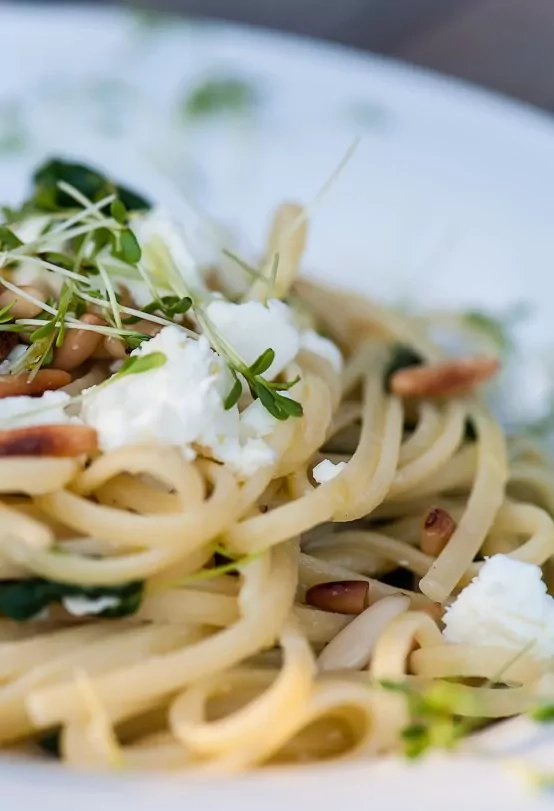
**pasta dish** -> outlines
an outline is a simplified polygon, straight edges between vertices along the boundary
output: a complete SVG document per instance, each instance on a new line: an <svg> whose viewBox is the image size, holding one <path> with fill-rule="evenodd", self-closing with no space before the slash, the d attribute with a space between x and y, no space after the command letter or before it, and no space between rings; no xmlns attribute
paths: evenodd
<svg viewBox="0 0 554 811"><path fill-rule="evenodd" d="M500 367L499 353L482 332L451 316L407 313L298 277L308 229L306 208L286 202L273 215L264 257L254 265L226 248L210 263L199 258L188 230L148 200L85 166L53 159L36 170L29 198L17 209L5 209L0 236L0 736L4 748L55 755L74 768L232 772L279 763L303 763L336 758L372 758L399 751L415 757L433 746L449 747L495 720L529 712L546 721L553 716L554 613L552 556L554 552L554 478L542 453L525 435L506 432L488 410L487 396ZM463 350L449 354L437 333L446 326L455 331Z"/></svg>

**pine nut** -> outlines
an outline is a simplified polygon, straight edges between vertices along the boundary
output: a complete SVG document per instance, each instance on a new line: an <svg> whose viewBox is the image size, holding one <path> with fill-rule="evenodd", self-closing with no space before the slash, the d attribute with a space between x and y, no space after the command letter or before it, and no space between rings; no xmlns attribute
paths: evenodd
<svg viewBox="0 0 554 811"><path fill-rule="evenodd" d="M71 382L71 375L65 371L54 369L43 369L38 372L31 381L30 378L30 373L26 372L16 375L0 375L0 398L23 395L30 396L37 396L42 394L48 390L55 390L67 385Z"/></svg>
<svg viewBox="0 0 554 811"><path fill-rule="evenodd" d="M16 319L23 318L34 318L42 312L41 308L11 290L4 290L0 295L0 308L4 307L15 302L10 310L10 316ZM44 302L47 299L43 292L35 287L22 285L20 289L37 299Z"/></svg>
<svg viewBox="0 0 554 811"><path fill-rule="evenodd" d="M390 379L390 388L393 394L401 398L416 397L433 397L450 396L466 393L495 374L500 366L497 358L477 357L472 358L458 359L435 364L426 364L402 369L394 373Z"/></svg>
<svg viewBox="0 0 554 811"><path fill-rule="evenodd" d="M346 614L360 614L368 605L369 582L365 581L337 581L317 584L308 590L306 594L306 603L322 610Z"/></svg>
<svg viewBox="0 0 554 811"><path fill-rule="evenodd" d="M439 507L431 507L424 517L421 528L420 537L420 547L422 551L429 555L436 557L441 553L457 528L456 522L447 511Z"/></svg>
<svg viewBox="0 0 554 811"><path fill-rule="evenodd" d="M30 456L71 457L90 453L98 449L98 441L97 432L88 426L72 425L39 425L0 431L0 456Z"/></svg>
<svg viewBox="0 0 554 811"><path fill-rule="evenodd" d="M70 371L78 367L93 354L103 338L102 334L88 330L77 330L67 330L62 346L55 350L53 364L58 369ZM79 320L86 324L97 325L105 325L106 321L91 313L86 313Z"/></svg>

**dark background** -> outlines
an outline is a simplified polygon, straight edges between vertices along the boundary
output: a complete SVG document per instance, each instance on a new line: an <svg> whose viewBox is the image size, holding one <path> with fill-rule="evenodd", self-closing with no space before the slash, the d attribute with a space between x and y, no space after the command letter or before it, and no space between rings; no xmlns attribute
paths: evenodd
<svg viewBox="0 0 554 811"><path fill-rule="evenodd" d="M119 0L119 5L172 10L195 16L216 17L293 31L303 34L333 40L396 57L458 76L549 109L554 109L554 0L137 0Z"/></svg>

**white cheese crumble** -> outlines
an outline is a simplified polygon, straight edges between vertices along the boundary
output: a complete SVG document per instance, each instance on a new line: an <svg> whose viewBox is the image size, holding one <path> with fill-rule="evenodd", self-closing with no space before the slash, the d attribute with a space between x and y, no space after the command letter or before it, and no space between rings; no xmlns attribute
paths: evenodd
<svg viewBox="0 0 554 811"><path fill-rule="evenodd" d="M263 375L267 380L275 379L296 356L300 348L300 335L294 323L292 312L288 306L279 300L271 299L265 304L253 301L237 304L221 300L214 300L207 307L206 314L217 330L247 365L251 365L266 349L271 348L275 353L274 361Z"/></svg>
<svg viewBox="0 0 554 811"><path fill-rule="evenodd" d="M62 598L63 607L71 614L75 616L80 617L92 614L99 614L107 609L118 607L120 600L115 596L105 596L94 599L90 599L82 596L67 596Z"/></svg>
<svg viewBox="0 0 554 811"><path fill-rule="evenodd" d="M325 459L313 468L312 475L315 481L319 484L327 483L335 478L346 468L346 462L333 463L330 459Z"/></svg>
<svg viewBox="0 0 554 811"><path fill-rule="evenodd" d="M69 395L60 391L47 391L39 397L20 396L8 397L0 399L0 426L4 429L36 425L68 424L77 422L76 418L71 417L66 413L65 409L70 399Z"/></svg>
<svg viewBox="0 0 554 811"><path fill-rule="evenodd" d="M549 595L539 566L518 561L507 556L498 554L486 560L478 574L447 610L443 619L445 626L443 633L448 642L504 647L520 651L533 642L528 654L538 659L545 659L554 655L554 599Z"/></svg>
<svg viewBox="0 0 554 811"><path fill-rule="evenodd" d="M251 407L240 414L237 406L225 411L224 399L234 384L226 364L211 348L205 336L195 341L177 326L168 326L152 339L133 351L132 356L145 356L155 352L162 352L167 359L163 366L138 374L124 376L105 386L94 387L86 392L82 408L82 419L97 430L101 449L107 451L126 445L148 443L171 445L180 449L186 459L193 460L199 450L228 465L240 477L248 477L261 467L272 463L275 458L274 450L262 439L275 427Z"/></svg>
<svg viewBox="0 0 554 811"><path fill-rule="evenodd" d="M330 340L318 334L315 330L310 329L302 332L300 336L300 348L320 356L329 362L337 374L341 373L343 366L343 357L338 347Z"/></svg>
<svg viewBox="0 0 554 811"><path fill-rule="evenodd" d="M157 285L168 280L160 275L160 268L167 268L168 264L177 270L187 286L195 290L204 289L204 285L198 264L194 258L188 246L185 232L162 208L157 207L145 214L138 216L132 220L132 228L141 246L142 252L142 261L147 273L153 277Z"/></svg>

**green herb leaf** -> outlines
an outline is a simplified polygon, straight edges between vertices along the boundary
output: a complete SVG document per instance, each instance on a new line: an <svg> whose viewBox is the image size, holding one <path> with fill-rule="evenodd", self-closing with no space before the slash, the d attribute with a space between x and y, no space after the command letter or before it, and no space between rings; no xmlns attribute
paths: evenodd
<svg viewBox="0 0 554 811"><path fill-rule="evenodd" d="M51 337L56 330L56 324L55 319L47 322L41 327L32 332L30 336L31 343L35 343L42 340L42 339Z"/></svg>
<svg viewBox="0 0 554 811"><path fill-rule="evenodd" d="M229 393L224 401L224 406L225 410L230 410L238 401L242 393L242 385L240 380L235 376L233 385Z"/></svg>
<svg viewBox="0 0 554 811"><path fill-rule="evenodd" d="M189 297L180 297L167 295L161 297L150 304L143 308L144 312L153 312L160 311L170 320L179 314L184 314L192 307L192 299Z"/></svg>
<svg viewBox="0 0 554 811"><path fill-rule="evenodd" d="M295 386L300 380L300 376L299 375L291 381L286 382L268 382L268 387L275 391L285 391L289 390Z"/></svg>
<svg viewBox="0 0 554 811"><path fill-rule="evenodd" d="M143 581L136 581L114 586L78 586L73 584L50 581L42 578L30 578L23 580L10 580L0 581L0 613L16 621L22 622L31 619L53 603L61 603L64 597L81 597L91 600L95 600L105 597L117 597L117 605L105 609L95 616L115 618L131 615L137 611L142 600L144 585Z"/></svg>
<svg viewBox="0 0 554 811"><path fill-rule="evenodd" d="M37 740L37 744L42 751L51 757L58 759L61 757L60 746L61 738L61 734L60 730L55 730L43 736Z"/></svg>
<svg viewBox="0 0 554 811"><path fill-rule="evenodd" d="M390 680L385 679L380 681L379 684L381 688L390 692L397 692L401 693L405 695L411 695L414 693L413 689L409 683L401 681L398 682Z"/></svg>
<svg viewBox="0 0 554 811"><path fill-rule="evenodd" d="M0 225L0 250L8 251L20 247L23 243L15 234L11 229L4 225Z"/></svg>
<svg viewBox="0 0 554 811"><path fill-rule="evenodd" d="M125 228L119 235L119 242L118 246L114 251L114 256L131 265L136 265L140 260L142 256L142 252L137 239L133 232L129 228Z"/></svg>
<svg viewBox="0 0 554 811"><path fill-rule="evenodd" d="M303 408L300 402L290 398L277 394L275 396L281 408L288 417L301 417L303 414Z"/></svg>
<svg viewBox="0 0 554 811"><path fill-rule="evenodd" d="M62 346L65 336L66 327L65 320L72 303L74 295L74 288L72 283L66 283L61 291L58 303L58 314L56 318L56 324L58 327L58 334L56 338L56 346L58 347Z"/></svg>
<svg viewBox="0 0 554 811"><path fill-rule="evenodd" d="M229 559L229 553L218 546L214 551L217 555L221 555L229 561L220 565L198 571L169 586L169 588L173 588L191 584L195 582L214 579L228 573L239 572L241 567L247 565L256 559L262 554L260 551L241 557Z"/></svg>
<svg viewBox="0 0 554 811"><path fill-rule="evenodd" d="M185 100L183 107L184 114L187 118L198 119L206 118L221 114L246 114L254 111L259 102L259 95L255 87L250 83L242 79L230 77L212 77L206 79L195 87Z"/></svg>
<svg viewBox="0 0 554 811"><path fill-rule="evenodd" d="M253 378L247 376L247 380L253 397L259 399L262 404L270 414L280 421L284 421L290 417L300 417L303 413L302 405L297 401L285 396L281 395L272 389L271 385L267 383L264 379L259 377Z"/></svg>
<svg viewBox="0 0 554 811"><path fill-rule="evenodd" d="M262 385L263 386L256 386L255 391L256 394L262 404L270 414L279 420L286 420L288 415L283 410L278 402L274 393Z"/></svg>
<svg viewBox="0 0 554 811"><path fill-rule="evenodd" d="M12 316L11 316L10 312L13 307L15 303L15 299L0 310L0 324L7 323L12 320Z"/></svg>
<svg viewBox="0 0 554 811"><path fill-rule="evenodd" d="M138 357L128 358L123 364L112 380L116 378L120 378L127 375L136 374L140 374L163 366L167 362L167 358L165 354L161 352L154 352L149 354Z"/></svg>
<svg viewBox="0 0 554 811"><path fill-rule="evenodd" d="M425 361L420 355L408 346L402 344L398 344L393 347L391 358L386 368L384 377L386 390L390 392L390 379L398 370L420 365Z"/></svg>
<svg viewBox="0 0 554 811"><path fill-rule="evenodd" d="M508 351L512 346L512 342L507 330L507 326L500 320L488 314L481 311L468 311L462 316L464 324L474 331L480 332L491 340L494 346L500 351L504 353Z"/></svg>
<svg viewBox="0 0 554 811"><path fill-rule="evenodd" d="M114 254L117 249L116 240L116 235L107 228L99 228L93 232L91 239L94 246L94 250L95 256L104 248L109 245L113 246Z"/></svg>
<svg viewBox="0 0 554 811"><path fill-rule="evenodd" d="M404 743L404 752L407 757L411 759L415 759L421 757L429 748L431 743L428 730L424 725L416 723L409 725L402 730L401 736Z"/></svg>
<svg viewBox="0 0 554 811"><path fill-rule="evenodd" d="M260 375L267 371L272 364L275 358L275 353L272 348L268 348L253 362L249 368L250 373L255 376Z"/></svg>
<svg viewBox="0 0 554 811"><path fill-rule="evenodd" d="M0 332L7 332L20 333L29 331L29 327L25 325L19 324L0 323Z"/></svg>
<svg viewBox="0 0 554 811"><path fill-rule="evenodd" d="M115 184L98 171L87 166L58 159L52 159L40 166L36 171L33 178L35 187L32 201L39 210L53 211L66 208L71 208L75 207L75 202L71 196L60 190L58 184L62 181L72 186L95 203L111 193L116 193L119 199L128 211L140 211L149 209L151 205L144 197L124 187Z"/></svg>
<svg viewBox="0 0 554 811"><path fill-rule="evenodd" d="M542 704L532 709L529 714L531 718L537 722L542 723L547 723L554 722L554 704Z"/></svg>
<svg viewBox="0 0 554 811"><path fill-rule="evenodd" d="M137 349L145 341L150 340L151 336L145 333L141 333L137 331L131 334L122 335L121 337L126 347L132 350Z"/></svg>
<svg viewBox="0 0 554 811"><path fill-rule="evenodd" d="M128 212L125 205L118 199L113 201L110 207L110 211L111 215L118 223L122 225L126 225L128 221Z"/></svg>

